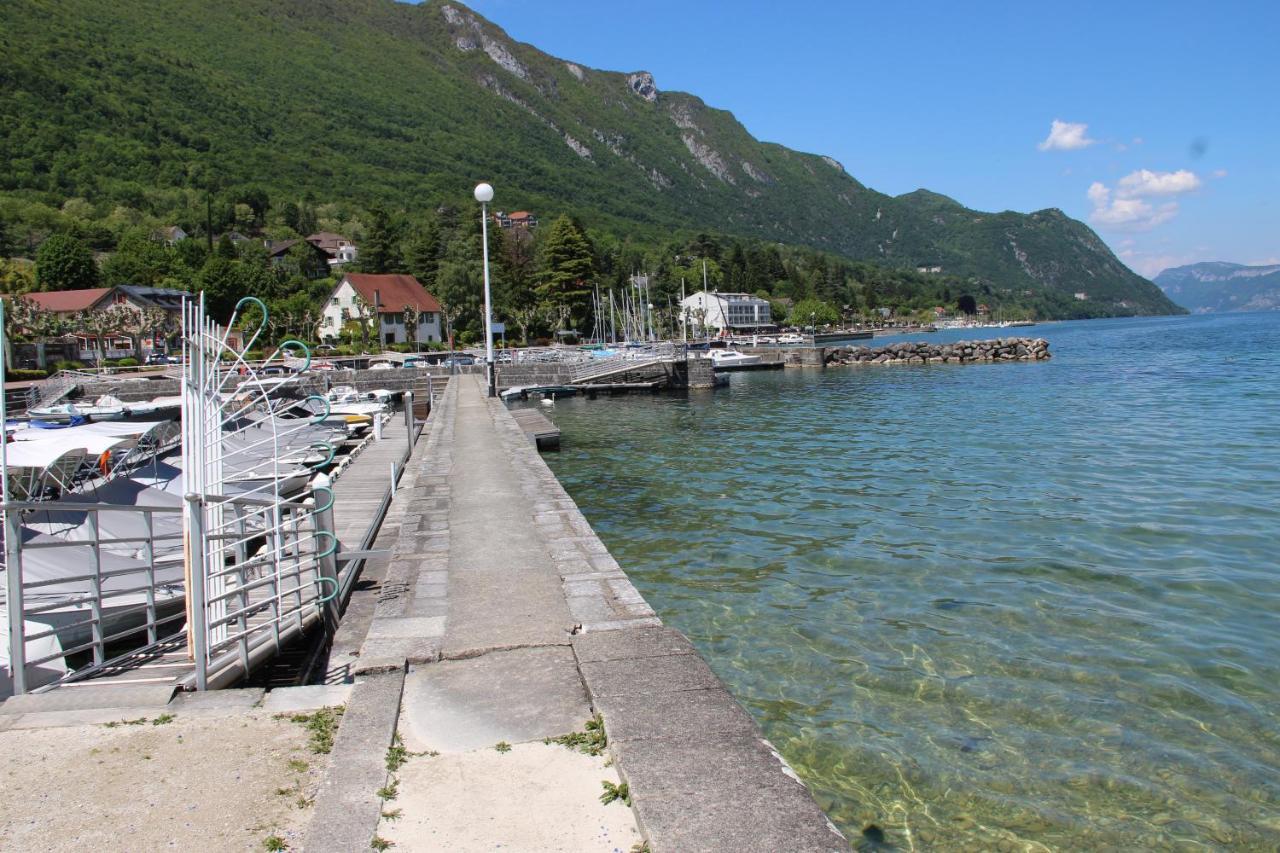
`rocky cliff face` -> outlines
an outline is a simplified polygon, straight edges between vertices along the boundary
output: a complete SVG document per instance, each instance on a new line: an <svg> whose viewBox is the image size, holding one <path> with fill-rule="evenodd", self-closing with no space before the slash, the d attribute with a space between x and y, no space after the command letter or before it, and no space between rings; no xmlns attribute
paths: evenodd
<svg viewBox="0 0 1280 853"><path fill-rule="evenodd" d="M1170 299L1196 313L1280 310L1280 265L1250 266L1224 262L1205 262L1165 270L1155 277L1155 282Z"/></svg>

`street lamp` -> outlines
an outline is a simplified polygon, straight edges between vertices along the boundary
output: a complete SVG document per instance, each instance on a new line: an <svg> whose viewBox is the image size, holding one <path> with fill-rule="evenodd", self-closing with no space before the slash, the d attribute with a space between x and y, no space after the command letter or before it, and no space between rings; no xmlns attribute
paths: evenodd
<svg viewBox="0 0 1280 853"><path fill-rule="evenodd" d="M816 312L811 312L811 330L812 344L816 347Z"/></svg>
<svg viewBox="0 0 1280 853"><path fill-rule="evenodd" d="M487 203L493 199L494 191L489 183L480 183L475 187L474 197L481 204L482 234L485 320L484 324L488 386L488 397L496 397L496 379L492 335L492 318L487 231Z"/></svg>

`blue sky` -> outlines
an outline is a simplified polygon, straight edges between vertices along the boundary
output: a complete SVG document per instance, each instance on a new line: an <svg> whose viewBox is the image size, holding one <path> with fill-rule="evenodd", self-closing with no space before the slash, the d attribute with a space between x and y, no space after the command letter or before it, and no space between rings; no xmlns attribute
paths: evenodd
<svg viewBox="0 0 1280 853"><path fill-rule="evenodd" d="M1059 208L1093 226L1123 260L1143 275L1197 260L1280 263L1280 64L1280 2L1126 3L788 2L588 2L584 0L473 0L468 5L516 38L557 56L596 68L652 71L660 89L684 90L733 113L758 138L838 158L859 181L893 195L925 187L982 210Z"/></svg>

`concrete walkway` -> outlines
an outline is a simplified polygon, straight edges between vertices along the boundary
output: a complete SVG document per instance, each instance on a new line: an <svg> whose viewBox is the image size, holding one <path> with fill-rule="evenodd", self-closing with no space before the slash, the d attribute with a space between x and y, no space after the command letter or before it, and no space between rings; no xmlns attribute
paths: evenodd
<svg viewBox="0 0 1280 853"><path fill-rule="evenodd" d="M377 835L408 851L488 849L626 851L643 839L652 851L824 851L849 849L804 788L681 633L664 627L619 567L501 402L488 399L475 376L453 379L415 452L393 507L397 536L377 606L353 670L357 677L305 848L311 852L362 849ZM581 730L594 713L602 714L609 751L596 758L541 740ZM603 785L628 782L632 808L597 801ZM383 754L394 743L407 752L389 773Z"/></svg>

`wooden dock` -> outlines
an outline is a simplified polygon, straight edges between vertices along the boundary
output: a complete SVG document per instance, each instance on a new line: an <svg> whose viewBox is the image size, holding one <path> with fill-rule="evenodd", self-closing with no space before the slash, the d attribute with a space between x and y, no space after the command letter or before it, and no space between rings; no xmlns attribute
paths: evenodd
<svg viewBox="0 0 1280 853"><path fill-rule="evenodd" d="M526 436L533 441L538 450L559 450L560 444L561 430L540 412L531 408L511 410L511 414Z"/></svg>

